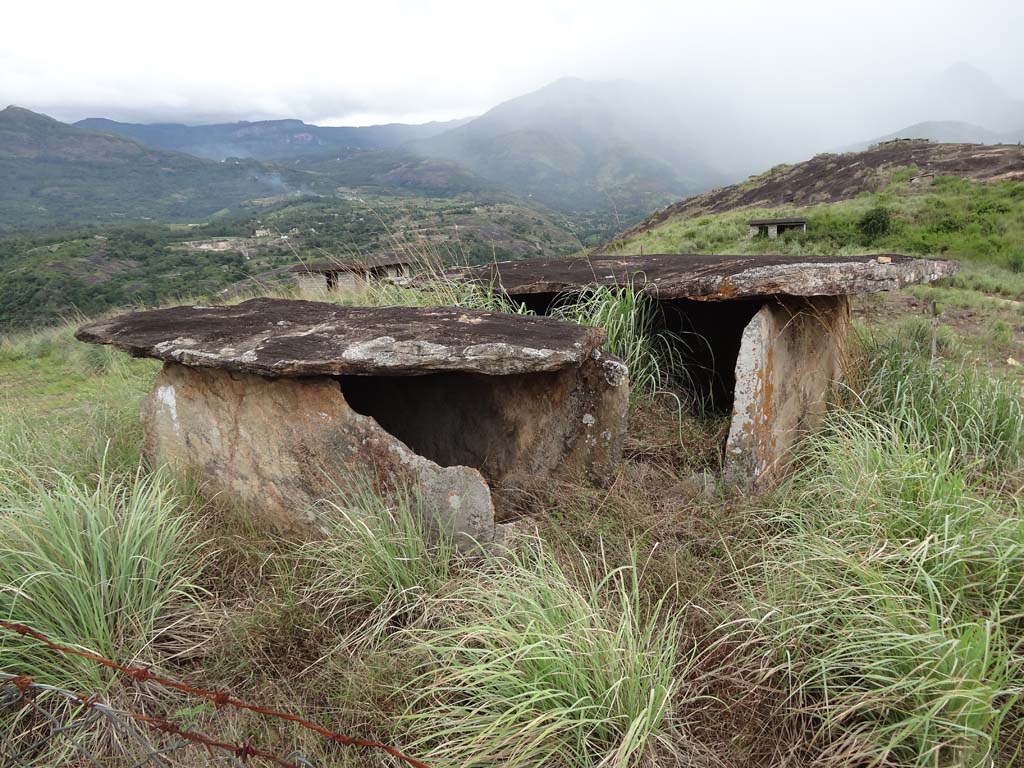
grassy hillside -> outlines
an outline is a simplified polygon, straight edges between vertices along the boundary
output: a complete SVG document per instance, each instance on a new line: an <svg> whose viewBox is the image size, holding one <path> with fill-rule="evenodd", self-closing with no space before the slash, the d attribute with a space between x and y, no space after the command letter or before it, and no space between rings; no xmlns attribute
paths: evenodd
<svg viewBox="0 0 1024 768"><path fill-rule="evenodd" d="M350 193L332 198L300 198L295 201L247 207L244 214L226 215L202 226L142 225L83 229L0 237L0 331L53 323L82 313L93 314L118 306L149 306L187 296L208 297L237 284L242 291L281 280L281 271L299 262L403 248L416 252L428 249L450 263L479 263L495 260L561 255L579 250L582 245L565 223L544 212L508 202L477 202L414 195L360 196Z"/></svg>
<svg viewBox="0 0 1024 768"><path fill-rule="evenodd" d="M819 254L830 255L888 251L918 255L932 255L998 265L1017 272L1024 272L1024 181L978 182L953 176L941 176L922 182L911 182L920 173L918 168L894 169L888 182L875 192L863 192L849 200L797 207L793 206L749 207L704 216L699 213L671 216L644 230L628 234L605 249L613 253L678 252ZM747 220L775 216L802 216L808 218L807 232L789 232L779 239L749 238Z"/></svg>
<svg viewBox="0 0 1024 768"><path fill-rule="evenodd" d="M1024 295L1024 272L1015 259L1022 225L1020 182L918 179L919 171L889 168L869 174L880 186L806 208L813 225L807 234L771 242L744 239L750 211L790 211L784 204L709 212L716 200L786 188L769 174L745 188L713 193L616 241L623 253L657 250L828 252L919 249L967 258L968 270L949 284L854 300L855 325L838 393L823 428L802 443L791 476L764 494L746 494L718 483L726 425L722 417L691 408L651 323L651 299L627 287L560 308L564 316L614 330L608 350L630 361L635 383L624 461L609 489L559 482L534 499L507 548L476 556L460 555L449 540L426 537L414 491L384 496L360 488L321 500L328 536L307 542L273 536L197 482L142 462L139 406L159 366L75 341L70 326L0 335L0 616L35 627L54 639L315 720L334 730L379 739L436 766L491 768L635 768L709 766L720 768L1016 768L1024 757ZM379 766L380 755L322 740L283 723L203 704L162 688L143 686L82 660L68 662L20 636L0 633L0 671L100 696L118 708L145 712L231 744L246 743L321 765ZM344 213L319 199L261 209L254 219L223 219L217 236L248 241L256 222L298 239L373 237L378 225L354 208ZM432 247L425 221L463 231L472 221L538 226L523 209L446 207L425 199L422 210L396 207L390 226ZM45 260L67 247L65 263L122 277L131 238L112 243L81 232L73 240L30 244L31 259ZM378 285L347 301L369 304L450 304L516 311L485 290L442 282L431 293ZM76 730L81 744L115 764L138 764L140 743L98 728ZM26 723L0 707L0 738L28 739ZM70 758L43 743L32 765L64 767ZM65 723L80 705L45 699L50 717ZM181 248L198 233L169 229L167 248Z"/></svg>
<svg viewBox="0 0 1024 768"><path fill-rule="evenodd" d="M626 459L610 491L563 483L539 500L510 550L472 559L424 536L414 497L355 493L324 500L334 529L326 540L305 543L273 537L184 478L140 468L138 404L156 372L155 364L75 342L66 327L0 340L0 613L62 640L319 721L337 730L384 740L434 766L583 768L712 765L735 768L1015 766L1021 757L1024 593L1024 421L1020 385L994 382L971 366L961 327L942 323L938 358L930 361L927 325L905 306L902 313L869 313L853 347L842 397L823 430L804 445L796 474L767 496L745 496L705 483L697 473L717 471L721 421L680 415L673 400L650 394L634 398ZM378 755L321 741L282 724L200 705L169 691L144 688L85 663L67 664L28 641L0 634L0 669L92 693L231 742L252 741L281 755L298 750L316 765L379 766ZM79 734L94 751L132 763L138 745L91 732ZM493 303L485 296L466 292L418 297L426 302ZM612 322L631 303L612 299L603 311L578 313ZM373 303L417 300L416 294L382 290L363 297ZM648 344L636 333L620 338L621 354ZM36 766L67 765L59 754L36 753Z"/></svg>
<svg viewBox="0 0 1024 768"><path fill-rule="evenodd" d="M670 222L694 218L701 215L761 209L790 209L852 200L863 195L892 190L905 196L930 193L934 179L946 176L981 182L1024 181L1024 148L1014 145L933 144L929 142L907 140L877 145L865 151L840 154L821 154L801 163L776 166L743 182L713 190L678 202L656 213L618 237L616 241L627 241Z"/></svg>

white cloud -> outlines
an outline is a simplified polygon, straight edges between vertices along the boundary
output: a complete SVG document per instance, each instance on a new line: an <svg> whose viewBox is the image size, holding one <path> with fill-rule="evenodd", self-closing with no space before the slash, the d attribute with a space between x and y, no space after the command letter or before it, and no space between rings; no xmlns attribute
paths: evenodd
<svg viewBox="0 0 1024 768"><path fill-rule="evenodd" d="M891 79L921 75L966 59L994 75L1005 87L1020 88L1018 74L1024 70L1024 5L1014 0L984 0L968 5L950 0L863 0L857 3L803 0L780 2L657 0L569 2L565 0L522 0L513 3L482 0L378 0L368 3L309 0L300 3L181 0L165 3L114 0L5 3L4 33L0 39L0 102L15 103L69 119L99 115L141 120L176 119L191 121L292 116L327 124L465 116L569 74L589 78L681 78L740 93L784 87L797 99L857 120L857 97L866 89L884 89Z"/></svg>

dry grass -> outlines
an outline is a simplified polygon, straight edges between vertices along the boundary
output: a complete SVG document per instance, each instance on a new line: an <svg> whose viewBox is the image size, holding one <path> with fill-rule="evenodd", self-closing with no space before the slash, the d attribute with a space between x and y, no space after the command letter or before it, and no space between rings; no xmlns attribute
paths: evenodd
<svg viewBox="0 0 1024 768"><path fill-rule="evenodd" d="M842 407L800 458L801 472L771 495L755 498L700 483L701 473L718 474L725 435L725 418L692 416L668 395L634 402L625 460L608 488L559 484L532 498L521 548L504 557L454 563L410 522L414 506L361 495L334 502L341 511L333 540L310 545L275 537L214 500L192 508L180 556L170 552L169 574L200 559L207 567L189 574L202 597L191 626L163 662L172 674L403 747L416 742L442 766L523 764L748 768L764 766L1012 766L1020 736L1021 604L1020 395L941 358L933 367L919 329L908 328L900 339L870 339L857 350ZM69 468L76 489L96 490L100 445L115 445L117 480L132 483L138 463L137 401L151 372L98 360L83 375L82 398L111 400L100 419L94 407L68 411L59 422L32 418L39 400L0 413L0 430L15 464ZM379 766L377 756L333 746L280 724L198 708L177 697L154 698L148 706L228 739L251 738L286 753L297 747L318 765ZM63 355L65 338L13 344L0 366L32 374L33 360L77 369L84 361ZM530 713L560 734L557 754L535 739ZM609 669L630 682L629 698L616 701ZM188 479L173 479L179 496L194 497ZM545 709L535 697L555 693L560 706ZM546 648L558 662L551 672L535 649ZM570 706L581 691L589 697L585 713ZM642 722L642 735L622 724ZM534 708L513 712L513 700Z"/></svg>

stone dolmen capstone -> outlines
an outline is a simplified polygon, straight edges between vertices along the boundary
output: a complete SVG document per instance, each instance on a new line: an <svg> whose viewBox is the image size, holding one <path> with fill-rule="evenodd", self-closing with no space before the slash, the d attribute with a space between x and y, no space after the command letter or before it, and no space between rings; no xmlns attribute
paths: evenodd
<svg viewBox="0 0 1024 768"><path fill-rule="evenodd" d="M700 398L733 417L725 449L724 475L730 483L752 486L765 484L782 474L789 451L801 434L819 425L844 363L844 349L850 321L849 295L859 293L896 290L913 283L929 282L958 272L957 262L888 255L839 257L810 257L658 254L505 262L458 270L453 276L492 286L541 315L563 300L592 286L632 286L655 297L663 309L665 327L680 339L689 384Z"/></svg>
<svg viewBox="0 0 1024 768"><path fill-rule="evenodd" d="M81 341L113 345L136 356L157 358L165 363L143 405L144 449L150 460L196 470L217 490L285 531L316 525L315 502L331 495L356 472L371 472L376 479L416 490L433 525L484 544L495 539L520 496L559 478L608 482L621 456L628 406L628 373L622 363L602 352L603 331L555 319L450 308L345 308L327 303L263 298L231 306L189 306L133 313L82 326L76 335Z"/></svg>

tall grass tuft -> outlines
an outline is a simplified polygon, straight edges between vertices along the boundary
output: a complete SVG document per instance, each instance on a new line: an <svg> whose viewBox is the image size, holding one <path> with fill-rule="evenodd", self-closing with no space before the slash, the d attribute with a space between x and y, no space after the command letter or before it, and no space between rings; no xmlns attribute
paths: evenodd
<svg viewBox="0 0 1024 768"><path fill-rule="evenodd" d="M88 485L56 470L43 474L28 470L19 473L8 467L0 480L0 615L6 620L24 623L57 641L125 663L154 656L152 646L182 618L199 593L193 582L199 569L196 546L192 541L193 525L167 479L160 474L119 479L107 472ZM114 674L85 659L58 656L30 639L4 634L0 638L0 665L8 671L30 675L38 681L103 694Z"/></svg>
<svg viewBox="0 0 1024 768"><path fill-rule="evenodd" d="M927 342L912 333L878 337L862 331L858 339L862 352L862 378L850 392L846 405L853 410L883 414L900 426L900 432L925 444L937 453L948 454L957 466L971 466L981 472L1019 469L1024 453L1024 402L1015 388L972 368L943 364L939 367L929 360Z"/></svg>
<svg viewBox="0 0 1024 768"><path fill-rule="evenodd" d="M685 372L682 356L686 346L681 336L666 329L661 305L657 300L630 282L619 286L594 286L577 295L564 296L554 308L553 315L578 323L603 328L606 333L605 350L621 359L629 368L632 394L639 397L648 397L681 383Z"/></svg>
<svg viewBox="0 0 1024 768"><path fill-rule="evenodd" d="M744 572L744 583L757 621L758 649L767 657L773 680L788 689L793 711L812 721L820 764L925 767L989 765L1020 729L1020 698L1024 691L1024 510L1018 497L1001 491L1003 474L1018 468L1023 432L1019 402L999 385L968 371L937 366L896 339L868 346L865 381L846 409L831 414L827 430L807 443L802 467L771 500L764 514L776 533L764 543L760 563Z"/></svg>
<svg viewBox="0 0 1024 768"><path fill-rule="evenodd" d="M669 727L677 676L682 665L680 620L669 611L665 598L649 606L642 596L638 563L600 574L588 569L570 573L539 546L505 559L491 558L482 567L478 577L444 600L444 621L410 630L416 649L428 659L406 689L413 701L402 720L413 736L409 749L428 752L429 760L442 765L532 767L634 766L650 756L658 745L670 751Z"/></svg>
<svg viewBox="0 0 1024 768"><path fill-rule="evenodd" d="M421 609L425 599L439 594L453 577L457 564L456 546L450 536L430 528L421 499L414 489L395 489L384 493L366 478L355 477L343 488L338 489L336 498L323 501L321 518L329 529L325 538L303 545L301 559L311 567L311 577L306 589L307 599L322 612L343 619L351 616L365 622L364 629L371 634L382 625L408 619Z"/></svg>

